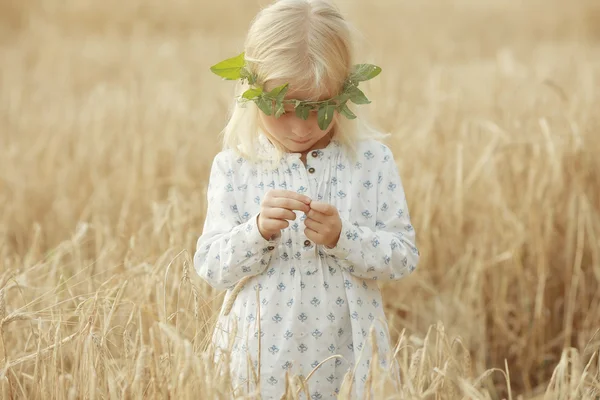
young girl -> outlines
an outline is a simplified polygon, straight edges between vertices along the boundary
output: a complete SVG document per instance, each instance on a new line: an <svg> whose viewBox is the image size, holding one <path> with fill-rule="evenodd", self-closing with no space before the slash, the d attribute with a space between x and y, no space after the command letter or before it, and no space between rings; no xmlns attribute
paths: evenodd
<svg viewBox="0 0 600 400"><path fill-rule="evenodd" d="M232 116L224 132L224 149L214 158L208 188L208 208L202 236L198 240L194 261L196 272L214 288L227 290L225 303L233 307L220 313L212 343L224 351L231 345L230 365L235 383L245 390L259 390L263 399L280 399L286 389L286 374L307 376L318 366L308 381L311 399L335 399L348 370L353 375L352 398L362 398L372 354L371 327L383 365L390 349L389 334L377 282L399 280L415 270L419 257L401 180L391 151L346 108L348 97L355 103L367 104L355 86L362 76L353 65L349 26L337 9L325 0L281 0L260 11L247 35L243 65L231 79L241 76L246 83L239 87L245 103L236 102ZM236 69L230 60L224 75ZM363 71L362 81L375 75ZM255 383L253 368L261 383Z"/></svg>

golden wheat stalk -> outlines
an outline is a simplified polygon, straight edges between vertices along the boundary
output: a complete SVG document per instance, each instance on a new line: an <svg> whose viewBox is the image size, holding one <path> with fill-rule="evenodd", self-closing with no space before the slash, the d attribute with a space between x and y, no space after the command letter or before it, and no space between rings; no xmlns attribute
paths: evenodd
<svg viewBox="0 0 600 400"><path fill-rule="evenodd" d="M34 353L19 358L6 364L4 368L0 369L0 378L4 376L8 370L13 368L16 366L28 361L34 360L42 355L54 350L55 346L62 346L68 343L84 332L90 326L89 321L83 329L76 332L71 335L66 337L59 342L51 345Z"/></svg>
<svg viewBox="0 0 600 400"><path fill-rule="evenodd" d="M243 288L244 286L251 278L250 276L245 276L247 277L242 278L235 286L230 295L227 301L224 306L223 313L223 315L228 316L239 293Z"/></svg>

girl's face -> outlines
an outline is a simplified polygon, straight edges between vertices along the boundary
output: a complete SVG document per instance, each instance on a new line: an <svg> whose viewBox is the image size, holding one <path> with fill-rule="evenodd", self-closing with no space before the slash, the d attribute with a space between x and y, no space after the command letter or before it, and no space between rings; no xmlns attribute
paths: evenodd
<svg viewBox="0 0 600 400"><path fill-rule="evenodd" d="M329 126L324 131L319 128L317 117L317 110L311 111L307 120L304 120L296 116L293 104L285 104L285 113L278 118L274 116L268 116L259 111L261 124L266 133L271 141L275 141L289 152L294 153L304 153L316 149L326 147L330 140L332 131L338 117L337 112ZM296 99L301 100L309 98L312 93L305 91L293 91L290 89L286 95L286 99ZM332 96L328 93L324 93L318 100L327 99Z"/></svg>

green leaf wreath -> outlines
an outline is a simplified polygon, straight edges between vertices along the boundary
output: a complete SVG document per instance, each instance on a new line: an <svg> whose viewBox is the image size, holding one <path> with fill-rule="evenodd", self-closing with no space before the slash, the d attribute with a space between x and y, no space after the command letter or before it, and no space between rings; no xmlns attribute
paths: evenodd
<svg viewBox="0 0 600 400"><path fill-rule="evenodd" d="M311 111L317 110L318 126L323 130L327 129L333 119L335 111L349 119L355 119L356 115L351 111L347 104L349 100L356 105L369 104L370 100L366 96L358 87L359 83L372 79L381 73L381 68L371 64L360 64L354 65L351 73L344 83L342 92L330 99L319 101L304 101L284 98L289 88L289 83L279 86L267 92L257 85L258 78L246 68L245 53L223 61L211 67L211 71L217 75L227 80L240 80L248 83L251 87L240 96L239 101L243 102L254 101L260 109L268 116L274 115L277 119L285 113L285 104L294 104L295 113L297 117L307 120Z"/></svg>

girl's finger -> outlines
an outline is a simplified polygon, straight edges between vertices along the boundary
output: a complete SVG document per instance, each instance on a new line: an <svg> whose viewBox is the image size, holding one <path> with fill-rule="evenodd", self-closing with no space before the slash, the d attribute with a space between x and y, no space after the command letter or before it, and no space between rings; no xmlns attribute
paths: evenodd
<svg viewBox="0 0 600 400"><path fill-rule="evenodd" d="M336 210L335 210L334 206L331 205L327 203L315 201L314 201L310 203L310 206L311 210L314 210L326 215L331 216L335 215Z"/></svg>
<svg viewBox="0 0 600 400"><path fill-rule="evenodd" d="M313 220L320 222L326 221L329 216L321 212L316 210L311 207L311 209L306 213L307 217Z"/></svg>
<svg viewBox="0 0 600 400"><path fill-rule="evenodd" d="M283 190L275 189L271 191L271 195L276 198L286 198L296 200L308 205L309 204L311 203L311 199L308 197L299 193L287 190Z"/></svg>
<svg viewBox="0 0 600 400"><path fill-rule="evenodd" d="M294 212L284 208L271 207L266 207L263 213L266 217L271 219L286 220L296 220L296 215Z"/></svg>
<svg viewBox="0 0 600 400"><path fill-rule="evenodd" d="M304 232L307 238L316 243L319 243L321 240L320 234L312 229L307 227L308 228L305 228Z"/></svg>
<svg viewBox="0 0 600 400"><path fill-rule="evenodd" d="M321 223L312 219L308 218L304 221L305 226L316 232L322 232L324 227L325 226Z"/></svg>
<svg viewBox="0 0 600 400"><path fill-rule="evenodd" d="M289 222L286 220L273 219L269 219L264 221L265 229L272 231L281 230L286 228L289 226Z"/></svg>
<svg viewBox="0 0 600 400"><path fill-rule="evenodd" d="M289 198L277 197L279 198L274 198L269 202L269 206L291 210L296 210L301 211L307 213L311 208L306 204L298 200Z"/></svg>

